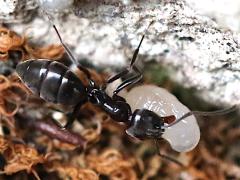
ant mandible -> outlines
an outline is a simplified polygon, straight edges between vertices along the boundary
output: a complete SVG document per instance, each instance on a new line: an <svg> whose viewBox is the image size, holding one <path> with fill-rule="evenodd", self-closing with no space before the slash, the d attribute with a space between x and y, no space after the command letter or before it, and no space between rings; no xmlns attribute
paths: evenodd
<svg viewBox="0 0 240 180"><path fill-rule="evenodd" d="M135 64L139 51L141 45L145 36L145 32L142 37L138 46L135 51L128 67L107 80L106 83L100 86L92 79L89 70L81 65L75 58L68 47L63 41L55 25L52 26L55 30L61 43L72 62L85 74L89 82L87 86L84 86L81 80L65 65L59 62L46 59L40 59L28 60L18 64L16 70L21 79L32 92L47 101L59 104L65 104L63 105L73 106L73 110L71 114L71 117L63 128L68 128L72 124L77 113L82 105L88 101L104 110L115 121L124 123L127 127L127 134L139 140L150 139L157 140L161 138L166 128L168 128L181 121L187 117L193 115L209 116L210 115L224 114L236 109L236 106L223 110L211 112L204 112L192 111L187 113L178 119L173 115L161 117L154 112L147 109L138 109L132 110L130 106L123 97L119 96L118 93L125 88L138 82L142 79L142 73ZM122 82L113 92L112 98L106 92L107 85L121 78L132 71L135 74ZM178 161L168 156L164 155L159 152L159 155L181 165ZM170 121L173 123L166 124ZM148 27L153 23L152 21Z"/></svg>

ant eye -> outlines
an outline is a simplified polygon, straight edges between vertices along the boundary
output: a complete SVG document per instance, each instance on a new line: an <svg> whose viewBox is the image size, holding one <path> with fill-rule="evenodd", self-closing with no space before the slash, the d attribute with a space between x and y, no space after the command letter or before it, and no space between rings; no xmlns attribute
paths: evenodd
<svg viewBox="0 0 240 180"><path fill-rule="evenodd" d="M154 126L155 129L160 129L162 127L160 125L156 124Z"/></svg>

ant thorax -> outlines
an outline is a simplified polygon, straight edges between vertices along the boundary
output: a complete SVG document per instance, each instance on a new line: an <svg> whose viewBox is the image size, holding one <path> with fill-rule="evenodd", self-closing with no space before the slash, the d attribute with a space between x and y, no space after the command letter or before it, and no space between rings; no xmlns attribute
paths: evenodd
<svg viewBox="0 0 240 180"><path fill-rule="evenodd" d="M190 111L187 107L182 104L177 98L166 90L162 88L152 85L142 85L144 86L139 86L132 89L127 93L126 98L127 101L130 105L133 111L136 109L147 109L156 113L158 116L163 117L174 115L177 119L181 117L185 114ZM162 135L162 138L166 139L170 144L173 149L179 152L184 152L189 151L195 148L199 141L200 137L200 132L198 124L194 116L190 116L170 127L166 128Z"/></svg>
<svg viewBox="0 0 240 180"><path fill-rule="evenodd" d="M118 122L124 122L128 124L129 122L129 118L131 115L132 114L131 109L128 103L126 103L125 99L120 96L114 95L116 96L111 97L102 89L97 87L93 87L89 86L87 89L88 98L91 103L98 106L110 115L111 118Z"/></svg>

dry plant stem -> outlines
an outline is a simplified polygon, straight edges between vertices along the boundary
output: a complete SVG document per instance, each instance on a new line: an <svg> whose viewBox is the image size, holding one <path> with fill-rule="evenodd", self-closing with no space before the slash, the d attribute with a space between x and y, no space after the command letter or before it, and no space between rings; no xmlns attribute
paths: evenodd
<svg viewBox="0 0 240 180"><path fill-rule="evenodd" d="M62 58L64 54L64 48L60 45L51 45L44 47L34 47L28 43L28 38L24 36L26 35L21 36L19 35L7 28L3 27L0 26L0 61L5 61L9 60L10 55L14 53L15 52L21 52L21 57L17 60L19 61L34 58L43 58L55 60Z"/></svg>
<svg viewBox="0 0 240 180"><path fill-rule="evenodd" d="M5 164L3 170L0 174L3 173L9 175L20 171L25 170L29 173L32 172L38 180L39 178L37 174L37 172L32 168L37 164L41 164L45 162L48 158L50 154L42 155L37 152L34 148L27 146L28 145L14 143L14 140L3 138L5 137L0 136L0 153L4 156L5 162Z"/></svg>
<svg viewBox="0 0 240 180"><path fill-rule="evenodd" d="M64 129L62 129L55 124L52 120L42 121L43 120L38 120L33 123L31 123L31 127L33 127L47 135L53 138L55 138L63 142L64 142L79 146L80 147L84 147L86 146L86 142L85 139L78 134L76 133L70 132L70 130Z"/></svg>
<svg viewBox="0 0 240 180"><path fill-rule="evenodd" d="M200 152L202 156L203 159L209 164L214 166L215 165L220 171L220 172L225 174L226 175L227 175L233 179L239 179L240 177L240 170L239 166L236 165L223 160L216 157L212 154L210 153L209 148L208 150L204 144L201 144Z"/></svg>
<svg viewBox="0 0 240 180"><path fill-rule="evenodd" d="M56 125L51 119L39 120L34 120L27 116L25 116L17 114L17 116L16 117L21 119L22 120L27 121L28 128L33 128L47 135L52 138L57 139L63 142L75 145L79 147L84 149L86 146L87 142L82 136L67 129L63 129Z"/></svg>
<svg viewBox="0 0 240 180"><path fill-rule="evenodd" d="M62 179L68 179L70 178L74 180L74 179L85 180L99 180L98 176L96 172L90 169L86 169L77 167L76 166L68 165L56 162L55 162L51 164L47 168L49 172L53 171L57 171Z"/></svg>
<svg viewBox="0 0 240 180"><path fill-rule="evenodd" d="M27 89L21 83L17 82L16 78L14 76L10 77L6 77L2 75L0 75L0 115L2 115L8 117L12 117L18 110L21 103L19 102L24 101L25 101L28 96ZM14 105L14 108L10 109L8 108L9 104ZM21 91L23 93L19 94L17 93L17 91Z"/></svg>
<svg viewBox="0 0 240 180"><path fill-rule="evenodd" d="M109 176L110 179L123 179L136 180L137 178L136 171L135 173L134 167L135 163L136 163L134 158L124 158L124 157L119 151L112 149L108 149L106 150L100 154L89 154L86 159L87 159L88 165L91 169L93 169L99 173L99 174L103 174Z"/></svg>

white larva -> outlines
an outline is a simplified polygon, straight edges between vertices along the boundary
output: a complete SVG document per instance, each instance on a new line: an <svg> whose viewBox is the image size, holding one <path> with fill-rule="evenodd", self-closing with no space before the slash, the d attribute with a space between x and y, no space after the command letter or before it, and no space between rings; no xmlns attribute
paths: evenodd
<svg viewBox="0 0 240 180"><path fill-rule="evenodd" d="M132 110L138 109L145 108L154 112L163 117L166 116L173 115L177 118L181 117L185 114L190 111L187 107L182 104L177 98L166 90L162 88L152 85L142 85L144 86L139 86L132 89L127 93L126 98L127 102L131 105ZM162 137L167 140L175 151L182 152L186 152L191 150L195 148L198 143L200 139L200 130L197 122L195 116L190 116L176 124L166 129Z"/></svg>
<svg viewBox="0 0 240 180"><path fill-rule="evenodd" d="M65 10L71 8L71 7L73 4L74 0L38 0L38 3L41 8L45 10L43 11L50 12L60 12Z"/></svg>

